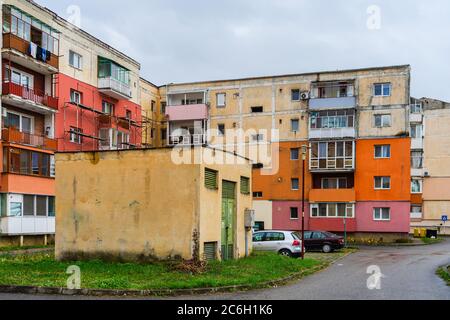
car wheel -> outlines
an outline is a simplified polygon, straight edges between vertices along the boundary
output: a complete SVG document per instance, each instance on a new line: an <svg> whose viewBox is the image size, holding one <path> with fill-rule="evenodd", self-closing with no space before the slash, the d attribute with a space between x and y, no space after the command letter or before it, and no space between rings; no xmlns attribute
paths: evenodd
<svg viewBox="0 0 450 320"><path fill-rule="evenodd" d="M326 253L331 253L332 251L332 249L330 245L324 245L322 249L323 252Z"/></svg>
<svg viewBox="0 0 450 320"><path fill-rule="evenodd" d="M279 254L286 257L292 257L292 255L291 251L287 250L288 249L284 249L280 251Z"/></svg>

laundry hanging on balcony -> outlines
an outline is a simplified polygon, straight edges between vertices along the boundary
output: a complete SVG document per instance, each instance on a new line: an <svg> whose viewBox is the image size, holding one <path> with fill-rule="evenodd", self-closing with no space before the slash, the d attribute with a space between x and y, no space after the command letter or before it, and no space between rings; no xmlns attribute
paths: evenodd
<svg viewBox="0 0 450 320"><path fill-rule="evenodd" d="M29 53L33 58L37 58L37 54L38 46L34 43L30 42L29 49Z"/></svg>

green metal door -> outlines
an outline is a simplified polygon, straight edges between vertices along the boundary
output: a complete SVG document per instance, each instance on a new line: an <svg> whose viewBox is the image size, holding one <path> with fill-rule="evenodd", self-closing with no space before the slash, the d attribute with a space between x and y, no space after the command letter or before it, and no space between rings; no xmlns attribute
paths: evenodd
<svg viewBox="0 0 450 320"><path fill-rule="evenodd" d="M234 258L234 241L235 231L236 201L236 183L225 181L223 181L222 186L222 221L221 242L222 260L229 260Z"/></svg>

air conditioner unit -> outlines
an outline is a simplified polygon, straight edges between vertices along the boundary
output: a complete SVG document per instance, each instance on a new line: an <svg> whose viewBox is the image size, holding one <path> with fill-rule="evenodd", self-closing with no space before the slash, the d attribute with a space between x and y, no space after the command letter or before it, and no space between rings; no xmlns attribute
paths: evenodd
<svg viewBox="0 0 450 320"><path fill-rule="evenodd" d="M310 92L308 91L303 91L305 92L301 92L300 96L301 100L306 100L310 99Z"/></svg>

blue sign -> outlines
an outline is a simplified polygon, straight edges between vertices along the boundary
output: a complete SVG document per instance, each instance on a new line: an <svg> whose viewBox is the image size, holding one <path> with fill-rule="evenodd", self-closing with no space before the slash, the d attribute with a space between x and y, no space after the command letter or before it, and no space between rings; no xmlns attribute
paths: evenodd
<svg viewBox="0 0 450 320"><path fill-rule="evenodd" d="M445 222L449 221L448 220L448 216L447 215L443 215L442 217L442 221Z"/></svg>

